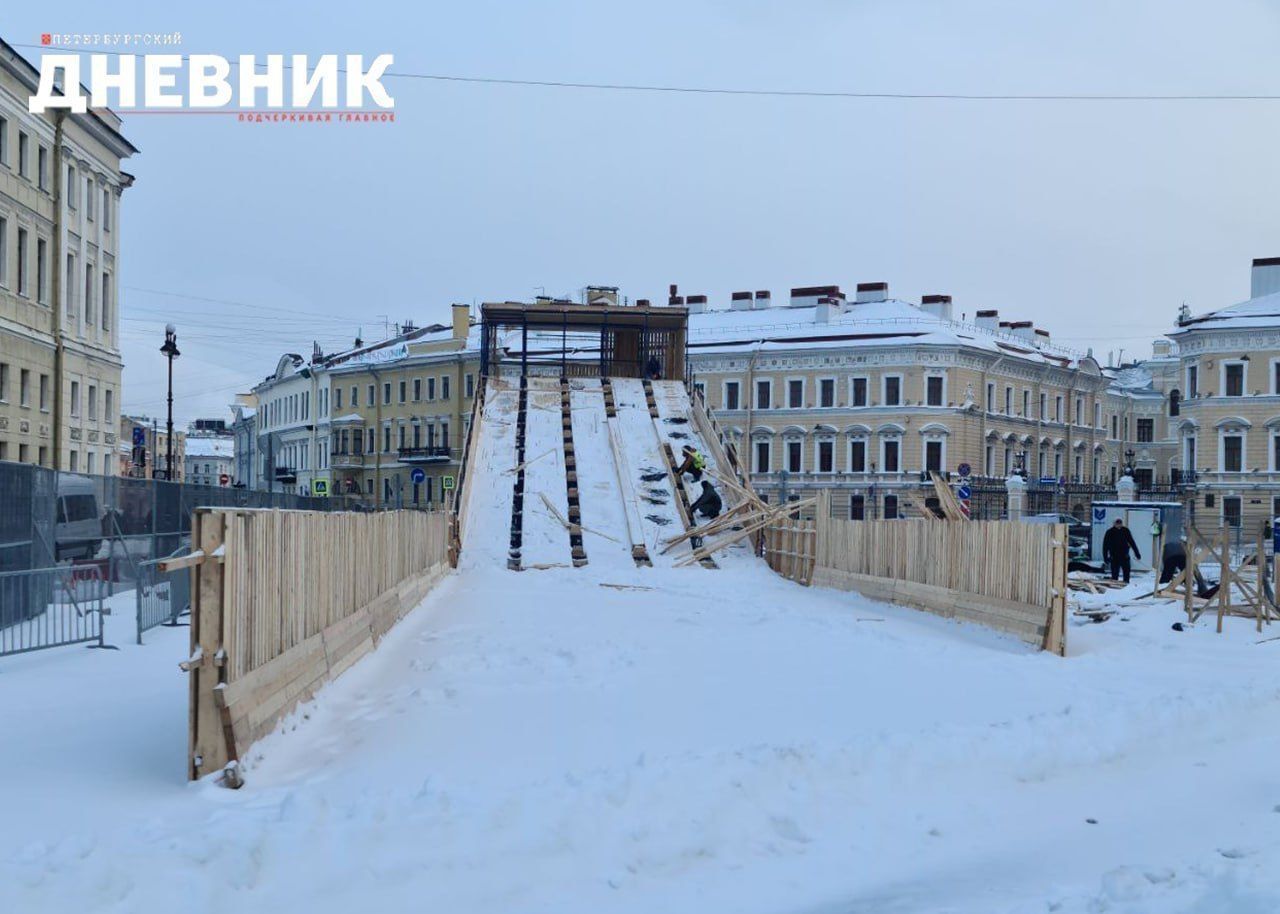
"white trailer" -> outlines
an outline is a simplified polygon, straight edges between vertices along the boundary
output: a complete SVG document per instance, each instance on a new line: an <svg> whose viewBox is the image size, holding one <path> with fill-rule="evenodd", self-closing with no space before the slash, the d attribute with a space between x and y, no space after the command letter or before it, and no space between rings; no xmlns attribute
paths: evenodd
<svg viewBox="0 0 1280 914"><path fill-rule="evenodd" d="M1116 520L1121 519L1130 531L1142 557L1132 559L1132 570L1137 571L1151 570L1160 559L1159 552L1163 544L1182 536L1182 518L1183 506L1177 502L1094 501L1091 508L1092 546L1092 561L1103 562L1103 539Z"/></svg>

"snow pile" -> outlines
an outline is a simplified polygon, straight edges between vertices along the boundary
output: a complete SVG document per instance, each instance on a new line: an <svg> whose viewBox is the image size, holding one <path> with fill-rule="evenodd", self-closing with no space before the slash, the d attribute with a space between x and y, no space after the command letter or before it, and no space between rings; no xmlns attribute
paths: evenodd
<svg viewBox="0 0 1280 914"><path fill-rule="evenodd" d="M147 646L106 653L72 648L0 661L0 811L0 911L290 910L916 912L1272 911L1280 908L1280 878L1269 864L1280 849L1280 789L1273 768L1280 728L1279 642L1260 644L1248 623L1171 632L1177 608L1130 608L1103 624L1073 626L1069 660L1038 654L993 633L840 593L797 587L731 549L718 570L625 567L515 573L492 567L452 576L368 657L254 750L242 791L183 784L185 689L174 664L185 652L185 631L160 630Z"/></svg>

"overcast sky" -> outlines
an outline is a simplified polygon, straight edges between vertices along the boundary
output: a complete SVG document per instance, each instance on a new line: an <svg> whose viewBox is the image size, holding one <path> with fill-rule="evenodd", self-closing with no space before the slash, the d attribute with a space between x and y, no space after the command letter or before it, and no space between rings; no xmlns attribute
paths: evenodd
<svg viewBox="0 0 1280 914"><path fill-rule="evenodd" d="M381 336L384 320L447 321L449 304L573 292L586 284L618 285L630 297L662 297L669 282L724 302L732 290L769 288L778 302L795 285L885 280L899 298L950 292L960 313L991 306L1012 319L1032 319L1070 347L1145 353L1184 300L1200 311L1246 298L1250 259L1280 254L1279 102L1130 102L792 99L519 87L387 79L397 104L394 126L245 126L232 116L126 115L125 133L142 151L124 166L138 178L121 205L125 410L163 412L162 326L170 318L178 325L177 418L224 417L233 395L273 369L279 354ZM10 43L36 43L41 32L182 32L182 53L394 53L396 71L531 79L748 88L1014 94L1280 94L1274 50L1280 42L1280 5L1264 2L1066 2L910 0L751 2L471 2L466 3L284 4L60 3L56 8L9 4L0 21Z"/></svg>

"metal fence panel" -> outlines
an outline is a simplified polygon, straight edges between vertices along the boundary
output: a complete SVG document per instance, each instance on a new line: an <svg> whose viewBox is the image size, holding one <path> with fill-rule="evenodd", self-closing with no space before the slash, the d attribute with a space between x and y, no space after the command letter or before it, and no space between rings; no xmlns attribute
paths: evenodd
<svg viewBox="0 0 1280 914"><path fill-rule="evenodd" d="M182 616L190 612L191 571L188 567L166 572L159 570L161 559L141 561L136 585L137 643L141 644L144 632L160 625L177 626ZM178 551L177 555L187 554L190 550L185 548Z"/></svg>
<svg viewBox="0 0 1280 914"><path fill-rule="evenodd" d="M106 587L97 566L82 566L0 572L0 656L86 642L96 642L96 646L103 647L103 621Z"/></svg>

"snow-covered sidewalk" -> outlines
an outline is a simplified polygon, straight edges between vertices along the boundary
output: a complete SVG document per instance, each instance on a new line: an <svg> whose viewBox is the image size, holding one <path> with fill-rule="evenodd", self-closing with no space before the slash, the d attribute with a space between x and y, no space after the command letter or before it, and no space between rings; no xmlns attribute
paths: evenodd
<svg viewBox="0 0 1280 914"><path fill-rule="evenodd" d="M100 657L51 654L0 662L0 815L0 911L319 911L582 912L1269 911L1280 908L1280 879L1268 864L1280 849L1280 785L1272 763L1280 744L1280 642L1258 645L1251 626L1173 632L1175 609L1134 609L1103 624L1073 626L1068 660L1033 652L996 634L836 592L800 588L741 555L727 555L720 571L620 568L607 581L570 569L518 573L474 567L450 578L368 657L254 751L242 791L183 784L185 683L177 669L186 633Z"/></svg>

